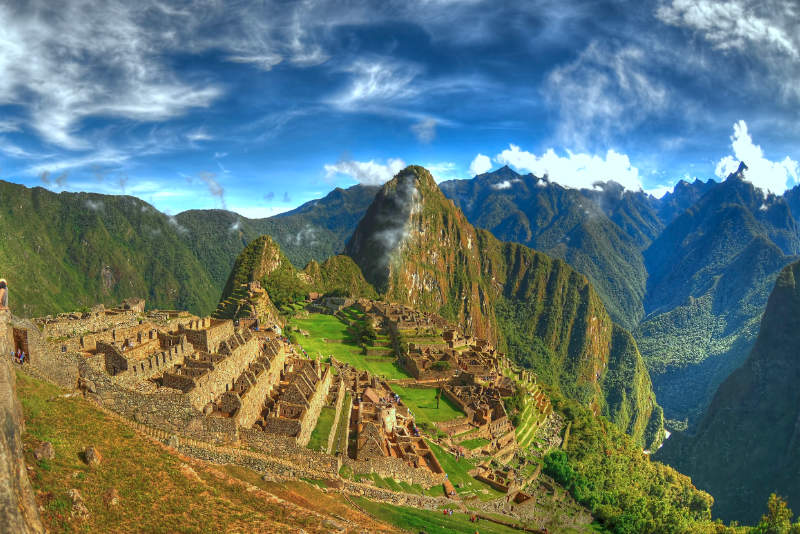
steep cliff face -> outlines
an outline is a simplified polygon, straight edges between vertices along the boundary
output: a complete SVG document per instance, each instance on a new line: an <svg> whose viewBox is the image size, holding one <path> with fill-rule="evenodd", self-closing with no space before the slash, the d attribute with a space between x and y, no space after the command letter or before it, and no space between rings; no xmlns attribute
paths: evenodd
<svg viewBox="0 0 800 534"><path fill-rule="evenodd" d="M8 338L8 312L0 312L0 528L0 532L27 534L44 532L31 486L27 476L22 445L22 433L24 426L21 409L16 394L14 370L8 356L12 346Z"/></svg>
<svg viewBox="0 0 800 534"><path fill-rule="evenodd" d="M800 294L800 262L785 267L780 273L768 301L756 342L745 363L721 384L694 435L676 435L667 442L657 457L691 476L697 486L707 490L716 497L715 513L727 520L756 521L769 494L774 491L785 497L792 508L800 507L800 486L796 483L800 468Z"/></svg>
<svg viewBox="0 0 800 534"><path fill-rule="evenodd" d="M414 166L402 171L380 191L345 248L367 277L388 300L439 313L478 334L494 340L518 362L534 369L542 378L572 397L591 406L596 414L604 413L645 446L659 440L661 428L645 432L656 406L648 375L632 337L623 329L614 325L601 300L586 278L564 262L517 244L501 242L486 231L476 231L452 202L445 198L426 169Z"/></svg>
<svg viewBox="0 0 800 534"><path fill-rule="evenodd" d="M480 273L480 255L476 231L452 202L444 197L429 172L422 167L412 166L402 171L380 190L346 246L346 254L352 257L362 270L366 279L389 300L439 314L462 325L482 337L497 341L497 330L487 286Z"/></svg>

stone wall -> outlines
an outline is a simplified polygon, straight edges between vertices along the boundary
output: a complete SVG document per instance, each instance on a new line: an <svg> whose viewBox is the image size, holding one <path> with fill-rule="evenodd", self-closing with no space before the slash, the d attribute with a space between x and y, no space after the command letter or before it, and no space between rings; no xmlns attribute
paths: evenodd
<svg viewBox="0 0 800 534"><path fill-rule="evenodd" d="M22 434L25 427L21 408L16 393L16 378L10 354L13 347L10 337L10 313L4 309L0 314L0 532L27 534L32 533L43 533L44 529L41 523L33 491L27 476L23 451Z"/></svg>
<svg viewBox="0 0 800 534"><path fill-rule="evenodd" d="M256 382L240 399L241 404L235 417L240 427L250 428L261 415L265 400L275 385L279 383L282 369L283 370L287 355L284 346L280 342L281 348L269 363L269 368L259 376Z"/></svg>
<svg viewBox="0 0 800 534"><path fill-rule="evenodd" d="M104 311L98 311L79 314L62 314L54 318L50 316L37 320L38 326L42 329L42 334L46 339L55 340L68 337L79 337L90 332L95 332L136 325L139 321L139 314L133 311L118 312Z"/></svg>
<svg viewBox="0 0 800 534"><path fill-rule="evenodd" d="M348 458L344 458L343 462L352 469L355 474L371 474L373 473L385 478L390 478L402 482L406 482L410 484L418 484L427 489L435 485L442 484L445 479L445 473L434 473L426 469L412 467L400 459L389 457L380 457L364 461L355 460Z"/></svg>
<svg viewBox="0 0 800 534"><path fill-rule="evenodd" d="M127 352L121 352L114 346L99 342L96 349L106 355L106 368L112 376L115 383L132 387L137 383L152 378L177 365L182 365L186 359L193 354L193 346L185 342L186 341L161 349L161 341L157 340L154 345L150 342L150 350L157 351L142 358L135 359ZM111 373L111 366L115 365L111 361L118 362L122 360L126 363L121 367L117 366L118 372Z"/></svg>
<svg viewBox="0 0 800 534"><path fill-rule="evenodd" d="M231 351L231 354L221 360L214 363L212 369L205 375L195 380L195 385L187 394L193 406L201 411L204 406L214 400L233 386L236 380L241 374L259 355L259 345L257 337L251 338Z"/></svg>
<svg viewBox="0 0 800 534"><path fill-rule="evenodd" d="M334 451L333 452L338 456L347 457L348 455L349 431L351 422L352 410L354 396L351 395L346 405L344 405L342 409L343 411L341 415L344 419L345 430L339 438Z"/></svg>
<svg viewBox="0 0 800 534"><path fill-rule="evenodd" d="M73 351L63 352L46 341L39 329L34 323L28 320L10 318L9 322L19 330L24 330L29 348L27 364L32 366L45 378L63 388L71 390L77 387L79 374L78 368L81 357Z"/></svg>
<svg viewBox="0 0 800 534"><path fill-rule="evenodd" d="M307 469L327 473L333 476L337 476L341 465L341 459L335 457L322 452L316 451L299 446L292 438L255 429L240 429L240 438L243 446L247 446L256 451L286 459L297 465L298 469Z"/></svg>
<svg viewBox="0 0 800 534"><path fill-rule="evenodd" d="M229 444L238 442L238 431L234 419L206 417L192 405L187 395L174 392L160 392L148 395L131 390L114 383L103 369L102 354L82 360L80 367L81 377L89 381L96 394L91 395L108 409L124 417L153 428L207 442Z"/></svg>
<svg viewBox="0 0 800 534"><path fill-rule="evenodd" d="M196 350L215 353L222 342L230 338L234 333L234 328L233 321L229 320L222 320L210 318L203 318L186 322L179 325L179 333L186 333L188 341L193 344Z"/></svg>
<svg viewBox="0 0 800 534"><path fill-rule="evenodd" d="M325 405L331 382L333 373L331 367L326 367L318 385L310 400L306 413L301 422L301 430L297 437L297 443L301 446L306 446L310 439L311 434L317 422L321 409Z"/></svg>

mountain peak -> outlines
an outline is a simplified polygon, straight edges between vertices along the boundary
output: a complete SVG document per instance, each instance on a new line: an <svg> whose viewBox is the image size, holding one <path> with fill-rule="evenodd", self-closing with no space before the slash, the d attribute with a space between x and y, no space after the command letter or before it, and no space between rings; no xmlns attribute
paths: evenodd
<svg viewBox="0 0 800 534"><path fill-rule="evenodd" d="M735 179L740 180L745 180L744 171L748 170L748 166L746 165L744 161L740 161L740 163L736 171L730 174L727 178L727 180Z"/></svg>

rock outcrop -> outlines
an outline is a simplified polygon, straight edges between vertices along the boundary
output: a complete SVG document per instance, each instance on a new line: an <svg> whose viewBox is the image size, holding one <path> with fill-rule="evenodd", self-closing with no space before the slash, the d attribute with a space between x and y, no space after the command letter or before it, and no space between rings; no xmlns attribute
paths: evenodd
<svg viewBox="0 0 800 534"><path fill-rule="evenodd" d="M9 316L7 312L0 312L0 532L17 533L44 533L31 486L27 476L23 453L22 436L24 424L21 408L16 396L15 375L9 356L12 346L9 340L8 325Z"/></svg>

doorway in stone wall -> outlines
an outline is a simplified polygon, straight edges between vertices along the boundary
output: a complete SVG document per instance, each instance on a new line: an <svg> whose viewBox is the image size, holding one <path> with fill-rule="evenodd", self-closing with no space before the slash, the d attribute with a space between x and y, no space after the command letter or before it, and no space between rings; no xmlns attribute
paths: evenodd
<svg viewBox="0 0 800 534"><path fill-rule="evenodd" d="M15 355L19 349L24 352L26 356L26 360L29 361L31 356L30 353L28 342L27 330L20 328L13 327L13 335L14 349Z"/></svg>

